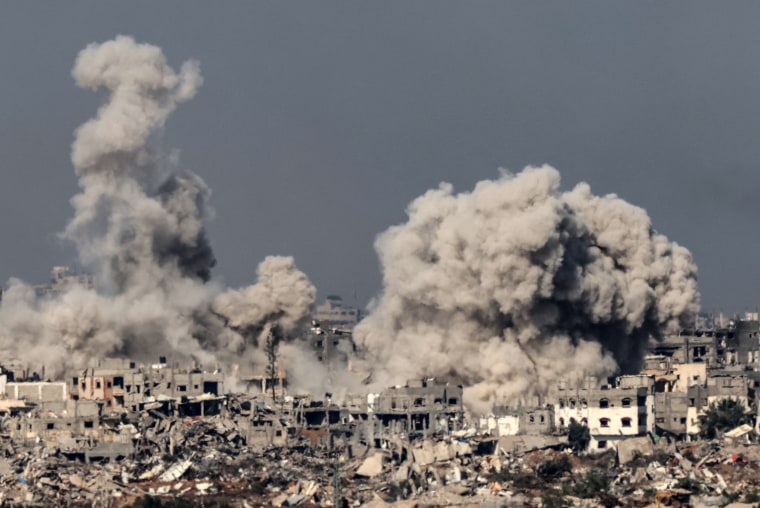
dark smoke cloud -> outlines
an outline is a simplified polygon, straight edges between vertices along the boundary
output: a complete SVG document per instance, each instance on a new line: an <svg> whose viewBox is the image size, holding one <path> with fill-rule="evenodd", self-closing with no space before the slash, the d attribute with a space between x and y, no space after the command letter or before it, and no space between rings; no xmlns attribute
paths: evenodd
<svg viewBox="0 0 760 508"><path fill-rule="evenodd" d="M414 200L408 207L408 222L388 229L375 242L383 270L384 289L368 317L359 324L355 333L358 343L368 350L373 378L383 384L397 383L422 375L459 377L468 387L468 404L481 411L495 403L547 392L558 380L587 375L608 375L620 368L635 369L648 338L676 330L698 310L697 269L688 251L655 232L645 211L613 195L595 197L585 183L568 192L560 192L560 174L551 167L529 168L516 175L504 174L497 181L480 181L472 192L458 194L446 183Z"/></svg>
<svg viewBox="0 0 760 508"><path fill-rule="evenodd" d="M53 374L69 366L81 366L94 357L125 356L154 361L161 353L180 359L194 359L203 363L240 364L242 370L263 360L259 336L275 327L287 336L296 330L307 316L317 293L305 275L299 271L291 257L267 257L258 267L258 282L250 287L226 292L210 275L215 259L204 229L209 189L199 176L178 169L176 154L165 155L150 142L177 105L192 98L202 83L198 62L186 61L176 73L167 63L160 49L123 36L101 44L92 44L80 52L72 73L79 87L108 93L95 117L77 129L72 149L72 160L82 191L71 199L75 213L62 235L76 246L81 264L96 273L98 290L75 286L52 297L38 297L32 287L12 279L0 307L0 347L6 355L37 365L44 363Z"/></svg>

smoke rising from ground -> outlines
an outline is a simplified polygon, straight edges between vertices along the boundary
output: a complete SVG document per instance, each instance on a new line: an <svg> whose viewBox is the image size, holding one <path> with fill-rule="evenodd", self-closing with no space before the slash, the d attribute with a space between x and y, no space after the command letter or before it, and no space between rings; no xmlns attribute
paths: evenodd
<svg viewBox="0 0 760 508"><path fill-rule="evenodd" d="M456 376L467 386L467 403L474 409L486 409L494 402L543 393L561 379L635 369L648 339L677 329L697 311L696 267L688 251L655 232L645 211L614 196L594 196L586 184L562 193L558 172L543 166L478 184L472 192L457 194L446 184L421 196L409 206L407 223L389 228L375 243L383 269L384 288L370 315L356 327L355 339L368 352L364 367L372 370L374 383L382 387L422 376ZM95 358L118 356L150 361L165 353L178 360L194 359L203 364L241 365L241 375L252 365L265 366L264 338L270 333L295 339L314 302L317 290L289 257L267 257L258 266L256 284L238 289L226 289L211 274L216 261L205 231L210 191L201 178L179 168L177 155L156 149L155 138L175 108L195 95L202 83L199 63L188 60L177 72L170 67L160 49L123 36L88 47L79 54L72 73L77 85L106 95L96 115L76 130L71 157L81 190L71 201L75 212L61 236L76 247L81 265L96 275L97 290L74 285L55 295L39 297L31 286L12 279L0 305L0 354L34 365L45 364L51 376ZM305 388L355 386L351 375L325 371L299 340L286 340L279 349L295 386Z"/></svg>
<svg viewBox="0 0 760 508"><path fill-rule="evenodd" d="M584 183L567 192L560 191L560 177L556 169L546 166L527 168L517 175L503 174L497 181L480 181L472 192L456 194L448 183L426 193L409 204L407 222L390 228L375 241L383 271L384 288L367 318L355 329L355 338L368 352L374 379L381 384L399 383L422 375L459 377L467 388L467 403L476 410L489 410L490 404L547 392L558 380L576 378L585 374L600 376L637 368L648 339L678 330L698 310L697 269L689 251L655 232L645 211L613 195L595 196Z"/></svg>
<svg viewBox="0 0 760 508"><path fill-rule="evenodd" d="M91 44L79 53L72 74L79 87L107 93L95 117L78 127L72 147L72 160L82 191L71 199L75 214L61 236L75 245L82 265L96 275L98 290L75 286L51 297L39 297L30 286L12 279L0 307L0 348L5 355L38 365L44 363L53 374L66 367L85 365L89 359L113 356L127 356L147 361L166 353L177 359L194 359L207 365L215 363L241 364L241 369L263 359L261 336L275 327L286 336L294 332L308 315L317 292L290 257L267 257L259 266L257 284L242 289L225 291L210 275L216 261L204 230L210 191L200 176L178 169L176 154L166 154L154 148L153 139L177 105L192 98L202 83L199 64L191 59L174 72L159 48L122 36L101 44Z"/></svg>

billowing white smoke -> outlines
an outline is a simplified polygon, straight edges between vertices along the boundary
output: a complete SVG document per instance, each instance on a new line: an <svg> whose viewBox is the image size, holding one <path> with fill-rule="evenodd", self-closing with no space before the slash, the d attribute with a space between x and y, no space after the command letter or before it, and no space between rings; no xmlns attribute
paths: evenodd
<svg viewBox="0 0 760 508"><path fill-rule="evenodd" d="M198 62L187 61L177 74L167 63L160 49L123 36L101 44L91 44L79 54L72 73L79 86L95 90L105 89L108 95L96 116L77 129L71 155L82 191L71 200L76 212L62 236L76 245L82 265L96 273L98 291L77 286L51 298L38 298L32 288L13 279L0 307L0 346L5 357L12 356L35 365L46 363L50 373L68 366L80 366L93 357L126 356L152 361L161 353L209 364L215 362L245 364L262 359L260 335L275 327L286 336L294 331L308 315L315 298L315 289L290 258L269 257L258 267L258 282L251 287L225 292L210 276L215 260L203 228L209 190L200 177L177 169L176 159L152 148L152 138L178 104L193 97L202 82Z"/></svg>
<svg viewBox="0 0 760 508"><path fill-rule="evenodd" d="M475 410L488 410L491 404L547 392L558 380L588 375L600 376L636 368L647 340L677 329L698 310L697 269L689 252L653 230L646 212L613 195L595 197L585 183L568 192L560 192L560 174L551 167L527 168L517 175L503 174L497 181L480 181L472 192L457 194L446 183L411 202L407 222L383 232L375 242L383 270L384 288L369 316L355 330L356 341L367 349L376 380L382 384L397 383L423 375L458 377L467 385L466 402Z"/></svg>

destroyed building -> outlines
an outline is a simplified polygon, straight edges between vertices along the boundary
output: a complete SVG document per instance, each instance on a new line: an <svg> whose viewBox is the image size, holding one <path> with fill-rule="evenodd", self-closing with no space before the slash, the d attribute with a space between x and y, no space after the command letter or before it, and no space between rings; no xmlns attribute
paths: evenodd
<svg viewBox="0 0 760 508"><path fill-rule="evenodd" d="M316 306L312 315L313 319L324 324L325 328L341 330L350 332L362 318L360 307L355 306L346 305L341 296L335 295L328 295L323 303Z"/></svg>
<svg viewBox="0 0 760 508"><path fill-rule="evenodd" d="M217 397L224 393L224 375L219 371L205 371L197 367L191 368L180 368L175 365L168 365L165 358L161 357L158 363L148 366L139 366L133 361L118 359L101 360L98 366L73 372L69 377L69 391L73 400L95 400L103 403L105 411L119 412L128 411L137 411L147 404L152 404L159 400L178 399L187 401L191 398L207 395Z"/></svg>
<svg viewBox="0 0 760 508"><path fill-rule="evenodd" d="M54 297L65 292L73 287L78 286L87 289L94 289L96 286L96 278L91 274L75 270L68 266L54 266L51 270L50 278L48 283L34 286L35 292L38 296L45 297Z"/></svg>
<svg viewBox="0 0 760 508"><path fill-rule="evenodd" d="M448 433L461 429L464 422L463 389L462 385L452 386L437 379L422 379L408 382L405 386L392 387L378 394L369 394L368 399L368 412L374 416L375 420L376 435L386 437L395 437L413 434Z"/></svg>
<svg viewBox="0 0 760 508"><path fill-rule="evenodd" d="M328 323L323 321L313 320L310 329L305 337L316 356L317 360L331 368L346 369L350 362L356 351L356 347L354 343L350 332L342 329L327 327Z"/></svg>

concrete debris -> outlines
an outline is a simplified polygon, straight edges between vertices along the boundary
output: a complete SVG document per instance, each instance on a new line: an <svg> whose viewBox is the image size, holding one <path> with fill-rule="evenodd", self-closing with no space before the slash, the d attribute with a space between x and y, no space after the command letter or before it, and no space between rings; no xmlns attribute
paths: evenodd
<svg viewBox="0 0 760 508"><path fill-rule="evenodd" d="M731 430L726 432L723 436L730 438L737 438L742 437L748 434L753 430L751 426L746 424L744 424Z"/></svg>
<svg viewBox="0 0 760 508"><path fill-rule="evenodd" d="M376 453L366 458L356 472L356 475L370 478L374 478L383 472L383 455L380 453Z"/></svg>
<svg viewBox="0 0 760 508"><path fill-rule="evenodd" d="M181 498L192 506L454 506L685 506L723 506L733 501L759 501L760 446L752 426L742 425L709 439L677 432L680 418L667 417L662 425L649 416L656 391L653 379L630 375L599 389L594 385L564 388L556 411L549 405L497 409L477 426L464 415L463 388L429 379L365 396L346 395L339 405L329 393L322 401L306 395L271 394L265 378L246 381L267 391L220 395L223 379L219 374L169 368L162 362L157 369L134 370L127 366L91 370L72 377L73 399L47 401L38 399L47 393L59 398L62 389L36 381L31 388L16 382L13 393L35 393L36 401L14 401L0 420L0 505L143 507L145 495L156 501ZM589 430L589 441L581 447L568 429L579 422ZM735 375L716 388L734 390ZM97 390L103 390L106 399L87 399ZM169 396L175 387L188 395ZM672 402L667 409L673 414L679 408Z"/></svg>
<svg viewBox="0 0 760 508"><path fill-rule="evenodd" d="M620 464L627 464L634 460L636 457L641 456L648 457L652 455L655 450L651 441L648 437L644 436L642 437L636 437L627 439L620 442L617 448L618 460Z"/></svg>

